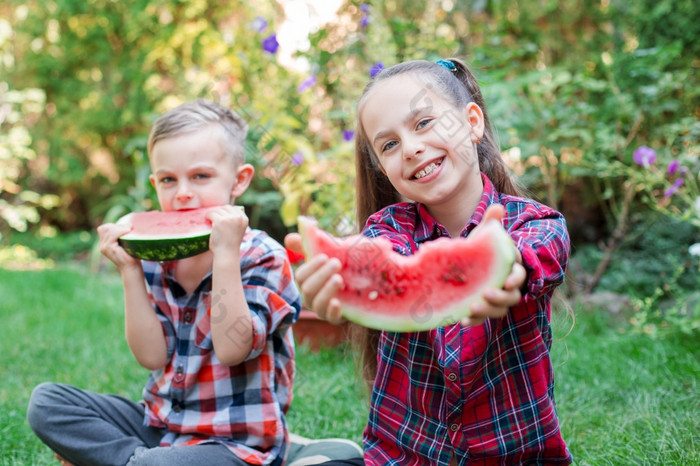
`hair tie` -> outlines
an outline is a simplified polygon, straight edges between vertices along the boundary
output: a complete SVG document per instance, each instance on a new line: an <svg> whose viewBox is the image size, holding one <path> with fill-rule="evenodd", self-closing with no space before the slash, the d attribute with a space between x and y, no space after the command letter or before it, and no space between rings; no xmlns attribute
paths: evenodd
<svg viewBox="0 0 700 466"><path fill-rule="evenodd" d="M437 64L443 67L452 72L456 72L457 69L455 64L451 61L442 59L440 59L436 61L436 65Z"/></svg>

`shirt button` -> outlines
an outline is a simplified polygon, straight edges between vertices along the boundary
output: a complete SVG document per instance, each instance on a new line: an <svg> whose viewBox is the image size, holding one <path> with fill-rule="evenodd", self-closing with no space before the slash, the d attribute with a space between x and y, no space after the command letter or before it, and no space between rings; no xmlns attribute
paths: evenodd
<svg viewBox="0 0 700 466"><path fill-rule="evenodd" d="M193 319L193 315L192 311L186 311L184 314L184 321L187 323L191 323Z"/></svg>
<svg viewBox="0 0 700 466"><path fill-rule="evenodd" d="M174 379L175 382L181 382L184 378L184 367L181 365L176 368Z"/></svg>
<svg viewBox="0 0 700 466"><path fill-rule="evenodd" d="M180 404L178 403L175 404L174 403L172 408L174 412L179 413L181 410Z"/></svg>
<svg viewBox="0 0 700 466"><path fill-rule="evenodd" d="M458 424L454 423L450 426L451 431L456 432L459 428Z"/></svg>
<svg viewBox="0 0 700 466"><path fill-rule="evenodd" d="M449 373L447 378L451 381L455 381L457 379L457 375L455 373L451 372L452 373Z"/></svg>

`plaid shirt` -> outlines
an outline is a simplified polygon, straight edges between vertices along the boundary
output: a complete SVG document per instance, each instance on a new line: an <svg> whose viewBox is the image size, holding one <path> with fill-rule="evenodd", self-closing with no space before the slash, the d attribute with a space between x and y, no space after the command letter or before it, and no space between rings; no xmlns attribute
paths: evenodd
<svg viewBox="0 0 700 466"><path fill-rule="evenodd" d="M291 401L294 372L294 345L291 325L298 317L301 301L284 248L260 230L247 229L241 245L241 273L244 291L251 313L254 330L253 348L245 361L235 366L221 365L213 349L211 327L212 312L216 313L216 297L211 296L211 271L190 296L174 279L174 263L142 262L149 294L167 340L168 362L165 368L152 372L143 392L146 409L145 422L149 425L167 429L160 446L185 445L212 442L224 444L243 460L252 464L281 464L287 452L288 435L285 415ZM233 337L237 331L234 326L230 331Z"/></svg>
<svg viewBox="0 0 700 466"><path fill-rule="evenodd" d="M428 331L409 333L381 332L378 352L378 372L372 393L369 421L364 433L365 463L372 465L448 465L453 454L459 465L482 464L556 463L570 464L571 457L561 436L554 398L553 371L549 354L552 338L549 322L551 312L550 299L555 287L563 281L569 252L569 241L564 218L561 214L534 201L498 193L490 181L483 174L484 188L480 203L460 236L466 236L479 224L488 205L500 202L506 209L504 225L520 251L528 274L527 289L518 305L511 308L506 316L474 327L463 327L459 324ZM388 237L400 254L411 255L425 242L449 234L428 212L423 204L401 203L386 208L370 217L364 229L364 235Z"/></svg>

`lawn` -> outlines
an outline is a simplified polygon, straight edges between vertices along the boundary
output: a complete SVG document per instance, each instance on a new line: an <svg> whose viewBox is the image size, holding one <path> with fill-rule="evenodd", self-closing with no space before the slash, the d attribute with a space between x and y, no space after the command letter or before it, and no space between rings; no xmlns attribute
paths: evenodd
<svg viewBox="0 0 700 466"><path fill-rule="evenodd" d="M564 435L578 464L700 464L700 337L683 335L657 340L627 331L624 321L598 312L578 311L573 328L571 318L557 314L553 357L557 374L557 398ZM92 274L77 266L62 266L55 270L32 272L0 271L0 321L5 332L1 342L3 382L0 386L0 465L56 464L51 454L32 434L25 420L26 406L32 387L43 381L60 381L97 391L117 393L137 400L148 373L132 359L123 337L121 286L118 277L111 273ZM346 346L314 353L301 346L298 351L298 377L288 423L294 432L311 437L341 436L359 441L368 408L362 392L355 381L352 358Z"/></svg>

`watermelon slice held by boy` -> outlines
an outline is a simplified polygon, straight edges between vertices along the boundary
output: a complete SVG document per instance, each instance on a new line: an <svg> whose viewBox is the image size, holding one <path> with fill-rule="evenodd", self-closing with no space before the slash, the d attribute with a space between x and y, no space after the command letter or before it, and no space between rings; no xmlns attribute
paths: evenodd
<svg viewBox="0 0 700 466"><path fill-rule="evenodd" d="M164 261L177 260L203 253L209 249L209 239L211 232L211 223L205 216L209 208L202 208L178 211L150 211L130 213L119 219L117 223L131 226L132 230L119 238L119 243L131 256L148 261Z"/></svg>

